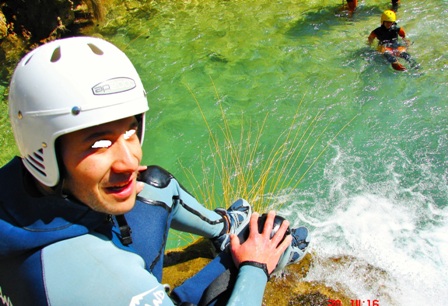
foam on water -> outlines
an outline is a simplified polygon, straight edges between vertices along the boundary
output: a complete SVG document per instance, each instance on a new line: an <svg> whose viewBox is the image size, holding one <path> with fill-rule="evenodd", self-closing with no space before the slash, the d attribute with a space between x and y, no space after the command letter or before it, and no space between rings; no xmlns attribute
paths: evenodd
<svg viewBox="0 0 448 306"><path fill-rule="evenodd" d="M378 300L381 305L443 305L448 298L448 240L446 233L448 229L448 207L435 205L431 199L416 191L418 187L411 193L408 188L401 187L397 173L392 173L390 180L380 185L370 184L355 175L351 177L339 176L338 171L332 171L328 179L334 181L332 196L330 201L316 199L314 206L299 200L295 201L280 213L295 221L294 226L306 224L311 229L312 237L311 252L315 262L305 280L323 282L337 290L343 290L350 299ZM335 159L340 167L353 168L353 163L341 162L343 154L338 154ZM299 192L290 197L297 199L305 198ZM353 189L354 182L349 183L350 179L358 182L358 189ZM353 174L359 170L352 169Z"/></svg>

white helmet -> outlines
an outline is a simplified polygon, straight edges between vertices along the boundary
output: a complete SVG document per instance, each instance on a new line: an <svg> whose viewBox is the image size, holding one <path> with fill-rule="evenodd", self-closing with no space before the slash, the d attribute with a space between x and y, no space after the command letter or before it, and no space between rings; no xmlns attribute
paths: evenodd
<svg viewBox="0 0 448 306"><path fill-rule="evenodd" d="M144 114L148 109L146 94L139 76L133 65L125 54L112 44L101 39L89 37L77 37L53 41L37 48L25 56L17 66L11 79L9 98L9 114L15 138L25 166L34 177L46 186L55 186L61 180L55 146L56 139L62 135L93 126L133 116L142 114L141 142L143 141L144 125Z"/></svg>

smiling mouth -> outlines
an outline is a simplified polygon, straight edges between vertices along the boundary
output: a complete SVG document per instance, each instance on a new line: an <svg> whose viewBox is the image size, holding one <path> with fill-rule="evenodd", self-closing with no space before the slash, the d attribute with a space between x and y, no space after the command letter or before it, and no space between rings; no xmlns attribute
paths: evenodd
<svg viewBox="0 0 448 306"><path fill-rule="evenodd" d="M108 187L104 188L110 192L115 193L120 192L128 188L132 183L132 181L129 181L123 184Z"/></svg>

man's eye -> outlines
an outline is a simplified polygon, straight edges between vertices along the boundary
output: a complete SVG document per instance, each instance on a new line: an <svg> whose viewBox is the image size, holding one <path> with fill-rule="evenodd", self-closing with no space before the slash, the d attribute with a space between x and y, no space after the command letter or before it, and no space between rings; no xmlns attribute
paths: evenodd
<svg viewBox="0 0 448 306"><path fill-rule="evenodd" d="M124 137L126 140L130 138L135 134L137 130L136 129L132 129L130 130L129 130L124 133Z"/></svg>
<svg viewBox="0 0 448 306"><path fill-rule="evenodd" d="M112 141L108 140L101 140L97 141L90 147L94 149L101 148L107 148L111 146L112 145Z"/></svg>

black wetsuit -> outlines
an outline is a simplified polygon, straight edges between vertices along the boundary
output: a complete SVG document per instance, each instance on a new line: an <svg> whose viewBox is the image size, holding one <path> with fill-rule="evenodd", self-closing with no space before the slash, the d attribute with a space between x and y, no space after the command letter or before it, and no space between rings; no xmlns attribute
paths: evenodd
<svg viewBox="0 0 448 306"><path fill-rule="evenodd" d="M379 40L379 45L384 45L392 47L397 44L398 44L398 36L404 38L405 34L404 30L400 27L394 25L388 29L383 25L372 31L373 32L369 35L375 37Z"/></svg>
<svg viewBox="0 0 448 306"><path fill-rule="evenodd" d="M383 46L396 49L400 46L398 42L398 36L405 38L406 35L404 30L400 27L395 24L388 29L384 25L384 24L372 31L370 35L369 34L369 39L377 38L380 46ZM395 56L389 52L385 51L384 55L388 61L388 62L392 63L396 62ZM401 52L399 56L403 58L408 61L410 60L411 56L406 52Z"/></svg>

